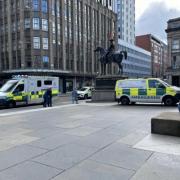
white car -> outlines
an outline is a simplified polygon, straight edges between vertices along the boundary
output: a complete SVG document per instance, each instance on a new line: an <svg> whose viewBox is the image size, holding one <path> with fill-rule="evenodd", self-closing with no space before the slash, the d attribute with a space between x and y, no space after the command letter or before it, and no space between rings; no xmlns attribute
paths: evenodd
<svg viewBox="0 0 180 180"><path fill-rule="evenodd" d="M92 91L95 89L92 87L83 87L77 91L78 94L78 98L82 99L86 99L91 98L92 94Z"/></svg>

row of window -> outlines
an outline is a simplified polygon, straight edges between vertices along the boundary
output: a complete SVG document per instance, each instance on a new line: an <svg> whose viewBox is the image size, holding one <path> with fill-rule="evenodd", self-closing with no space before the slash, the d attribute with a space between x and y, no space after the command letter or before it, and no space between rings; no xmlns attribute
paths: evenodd
<svg viewBox="0 0 180 180"><path fill-rule="evenodd" d="M47 13L48 9L48 4L47 0L41 0L41 11L45 13ZM33 10L38 11L40 10L40 0L33 0Z"/></svg>
<svg viewBox="0 0 180 180"><path fill-rule="evenodd" d="M46 19L42 19L41 22L41 26L40 28L40 18L33 18L33 29L35 30L39 30L41 28L42 26L42 30L44 31L48 31L48 20ZM25 29L31 28L31 19L30 18L26 18L25 21Z"/></svg>
<svg viewBox="0 0 180 180"><path fill-rule="evenodd" d="M41 47L41 46L40 37L33 37L33 48L36 49L40 49ZM49 42L48 44L48 38L42 38L42 46L44 47L42 47L44 50L48 50L48 46Z"/></svg>

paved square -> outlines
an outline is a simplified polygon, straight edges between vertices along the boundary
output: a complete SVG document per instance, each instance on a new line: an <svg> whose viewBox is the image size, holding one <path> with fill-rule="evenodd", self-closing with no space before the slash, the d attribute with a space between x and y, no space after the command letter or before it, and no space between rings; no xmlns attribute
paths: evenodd
<svg viewBox="0 0 180 180"><path fill-rule="evenodd" d="M165 107L161 105L146 105L122 106L115 103L82 103L75 105L68 104L49 108L34 108L28 107L23 110L19 108L11 110L3 110L0 116L0 180L121 180L165 180L179 180L180 174L180 138L166 136L150 135L150 123L151 117L155 116L162 112L173 111L177 111L176 107Z"/></svg>

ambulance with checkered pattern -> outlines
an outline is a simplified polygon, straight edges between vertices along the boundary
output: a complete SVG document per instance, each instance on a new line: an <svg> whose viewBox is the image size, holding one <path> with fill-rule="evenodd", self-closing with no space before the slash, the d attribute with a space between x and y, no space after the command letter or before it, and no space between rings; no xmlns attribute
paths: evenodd
<svg viewBox="0 0 180 180"><path fill-rule="evenodd" d="M135 102L155 103L163 103L166 105L173 105L177 103L180 99L180 88L178 87L172 86L160 79L156 78L149 78L145 79L129 79L119 80L116 82L115 91L115 100L124 105L133 104L137 103Z"/></svg>
<svg viewBox="0 0 180 180"><path fill-rule="evenodd" d="M23 104L42 103L43 101L43 96L45 92L48 88L52 88L52 95L56 97L59 93L59 78L57 77L37 76L14 76L13 78L9 80L1 87L0 92L0 105L8 106L10 107L15 106L18 104Z"/></svg>

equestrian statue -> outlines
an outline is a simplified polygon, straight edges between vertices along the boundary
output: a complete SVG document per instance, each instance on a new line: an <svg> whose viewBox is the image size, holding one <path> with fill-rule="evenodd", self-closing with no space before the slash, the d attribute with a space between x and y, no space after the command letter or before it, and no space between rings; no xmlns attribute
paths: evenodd
<svg viewBox="0 0 180 180"><path fill-rule="evenodd" d="M123 69L122 62L123 58L126 59L127 59L127 52L125 51L120 51L119 53L115 52L115 47L113 41L114 40L110 40L111 43L109 48L108 49L108 50L105 49L101 47L97 47L94 51L96 52L100 52L100 56L101 56L99 60L101 63L102 74L105 75L106 73L106 66L107 64L116 63L118 65L119 69L118 74L122 75L123 73Z"/></svg>

